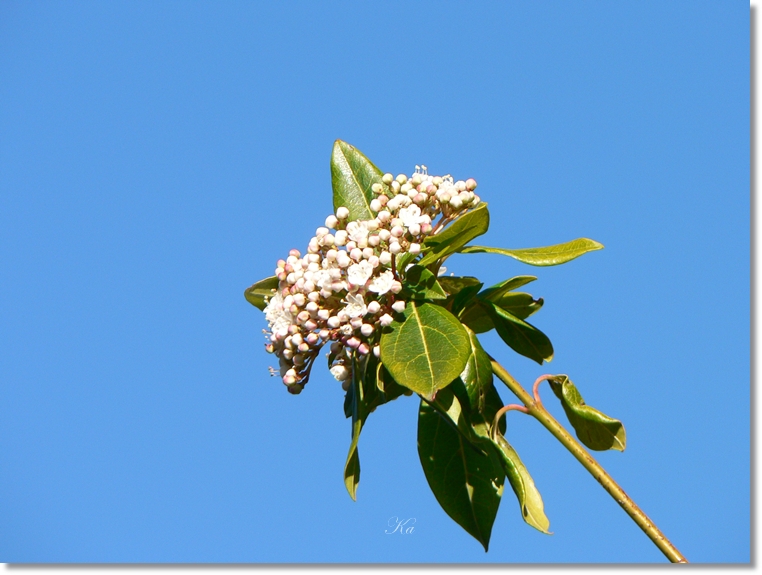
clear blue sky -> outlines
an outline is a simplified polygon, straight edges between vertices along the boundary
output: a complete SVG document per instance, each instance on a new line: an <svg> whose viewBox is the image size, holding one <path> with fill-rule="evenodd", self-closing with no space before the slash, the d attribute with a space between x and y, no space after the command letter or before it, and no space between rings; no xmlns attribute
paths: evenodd
<svg viewBox="0 0 762 575"><path fill-rule="evenodd" d="M476 178L494 221L483 244L525 248L590 236L607 248L558 268L532 268L496 255L454 256L447 267L490 283L527 272L540 277L529 290L546 301L533 321L552 338L557 354L546 368L515 355L490 335L483 345L526 385L545 372L570 374L588 402L626 423L628 450L602 453L599 460L691 561L748 562L750 531L749 10L747 2L650 2L319 3L297 2L4 2L0 4L0 522L0 560L8 562L660 562L664 558L594 480L534 420L511 412L507 432L544 496L552 537L525 526L510 490L503 499L488 553L440 510L426 483L416 453L416 401L405 397L371 415L360 442L362 476L356 503L345 492L341 474L350 439L340 385L322 368L299 397L266 373L273 359L262 350L264 317L243 299L242 289L268 274L292 246L301 249L331 209L329 158L334 138L359 146L382 170L409 173L422 162L433 172ZM391 516L417 518L412 536L383 534ZM559 418L563 412L545 386L546 403Z"/></svg>

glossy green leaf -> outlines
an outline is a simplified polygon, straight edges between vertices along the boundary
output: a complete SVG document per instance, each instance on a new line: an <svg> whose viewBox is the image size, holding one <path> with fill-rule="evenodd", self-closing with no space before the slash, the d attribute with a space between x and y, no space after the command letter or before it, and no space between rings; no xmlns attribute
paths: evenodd
<svg viewBox="0 0 762 575"><path fill-rule="evenodd" d="M459 251L463 246L474 238L485 233L489 226L489 214L486 203L480 203L475 209L455 219L451 224L435 235L427 237L422 244L422 251L425 255L418 261L419 265L426 266Z"/></svg>
<svg viewBox="0 0 762 575"><path fill-rule="evenodd" d="M486 289L478 295L484 299L489 299L498 298L504 293L512 291L537 279L535 276L523 275L525 276L518 276L505 280Z"/></svg>
<svg viewBox="0 0 762 575"><path fill-rule="evenodd" d="M479 286L479 290L483 284L477 278L468 276L440 276L438 280L445 291L451 295L456 295L467 287Z"/></svg>
<svg viewBox="0 0 762 575"><path fill-rule="evenodd" d="M488 309L488 305L483 304L478 298L460 312L459 318L463 324L477 334L489 331L495 327Z"/></svg>
<svg viewBox="0 0 762 575"><path fill-rule="evenodd" d="M354 356L352 362L352 383L345 399L345 413L351 409L352 425L352 438L344 470L344 483L351 498L356 501L356 492L360 477L360 466L358 445L360 434L369 414L374 410L377 405L379 392L376 383L376 377L378 361L372 354L358 361Z"/></svg>
<svg viewBox="0 0 762 575"><path fill-rule="evenodd" d="M495 433L494 444L497 448L503 465L503 469L518 500L522 516L526 523L544 533L548 534L549 521L544 512L544 505L540 494L531 476L515 450L505 439L501 433Z"/></svg>
<svg viewBox="0 0 762 575"><path fill-rule="evenodd" d="M428 398L432 398L438 390L450 384L462 371L470 354L470 346L468 336L461 322L445 309L438 305L409 301L404 312L404 320L393 322L389 329L385 330L380 339L381 360L396 382Z"/></svg>
<svg viewBox="0 0 762 575"><path fill-rule="evenodd" d="M438 281L448 295L447 302L444 304L456 317L464 307L470 302L484 285L477 278L465 276L460 277L456 276L439 276Z"/></svg>
<svg viewBox="0 0 762 575"><path fill-rule="evenodd" d="M489 314L501 339L516 352L541 364L545 361L551 361L553 356L553 346L545 334L535 327L488 301L484 301L483 305Z"/></svg>
<svg viewBox="0 0 762 575"><path fill-rule="evenodd" d="M267 304L266 299L272 297L279 284L277 277L272 276L259 281L248 288L243 292L247 301L259 309L263 311Z"/></svg>
<svg viewBox="0 0 762 575"><path fill-rule="evenodd" d="M488 550L492 527L499 505L505 477L497 452L488 441L482 441L485 450L476 449L464 436L453 428L450 421L422 399L420 407L418 425L418 451L423 470L434 495L445 512ZM442 391L455 399L448 388ZM456 399L451 405L460 406ZM459 415L454 415L458 419L464 419Z"/></svg>
<svg viewBox="0 0 762 575"><path fill-rule="evenodd" d="M410 299L427 299L431 300L446 299L447 295L437 280L437 277L429 270L419 265L414 265L406 271L403 283L403 297Z"/></svg>
<svg viewBox="0 0 762 575"><path fill-rule="evenodd" d="M344 205L349 211L349 220L369 220L375 217L370 208L370 203L374 196L371 188L374 183L380 183L383 173L360 151L344 141L336 140L334 144L330 163L333 189L333 201L334 211Z"/></svg>
<svg viewBox="0 0 762 575"><path fill-rule="evenodd" d="M486 395L493 385L493 376L490 358L481 345L475 333L466 327L466 331L468 335L471 352L465 367L459 378L464 384L467 393L471 411L476 411L483 414L485 410Z"/></svg>
<svg viewBox="0 0 762 575"><path fill-rule="evenodd" d="M603 245L596 241L585 238L579 238L566 243L536 248L514 249L507 249L478 246L469 246L460 250L461 253L494 253L508 256L524 263L536 266L550 266L562 264L572 260L591 251L603 249Z"/></svg>
<svg viewBox="0 0 762 575"><path fill-rule="evenodd" d="M516 317L523 320L535 313L541 308L544 302L543 298L534 299L532 295L522 292L509 292L490 300L492 303Z"/></svg>
<svg viewBox="0 0 762 575"><path fill-rule="evenodd" d="M591 450L602 451L611 449L621 451L625 450L626 442L625 430L622 423L585 404L584 400L574 384L564 375L559 375L548 380L554 393L561 401L564 410L580 441Z"/></svg>

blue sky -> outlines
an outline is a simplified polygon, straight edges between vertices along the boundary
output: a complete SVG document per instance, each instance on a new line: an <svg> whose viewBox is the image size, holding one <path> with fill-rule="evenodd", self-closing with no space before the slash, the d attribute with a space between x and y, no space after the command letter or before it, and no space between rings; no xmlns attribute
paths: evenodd
<svg viewBox="0 0 762 575"><path fill-rule="evenodd" d="M625 422L628 450L598 454L599 461L688 558L696 562L749 562L749 371L749 10L744 2L488 2L466 7L465 3L9 2L0 4L0 403L0 560L8 562L661 562L662 555L588 474L531 418L509 413L508 434L543 494L552 537L524 525L511 492L505 493L488 553L439 509L421 471L415 444L417 401L405 397L372 413L360 442L362 476L356 503L345 492L341 473L351 437L340 386L322 369L298 397L266 373L272 359L262 348L263 315L243 300L242 289L273 272L277 259L304 245L331 209L329 158L337 137L363 150L382 170L409 173L422 162L433 172L476 178L493 219L482 244L528 248L589 236L607 247L558 268L533 268L496 255L451 257L449 270L493 283L517 274L539 276L527 289L546 303L532 321L554 341L555 358L543 368L512 353L493 335L481 341L526 386L542 373L568 373L589 403ZM384 534L392 516L417 519L411 535ZM563 413L546 386L545 401L560 419Z"/></svg>

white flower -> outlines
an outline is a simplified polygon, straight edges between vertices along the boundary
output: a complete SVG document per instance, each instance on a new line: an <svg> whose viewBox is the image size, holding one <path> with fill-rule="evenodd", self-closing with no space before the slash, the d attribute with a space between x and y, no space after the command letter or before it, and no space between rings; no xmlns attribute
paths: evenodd
<svg viewBox="0 0 762 575"><path fill-rule="evenodd" d="M358 243L362 240L367 239L369 231L367 226L364 221L352 221L347 224L346 229L349 239Z"/></svg>
<svg viewBox="0 0 762 575"><path fill-rule="evenodd" d="M330 371L335 378L339 381L343 381L347 379L350 374L348 369L343 365L339 364L334 366L330 368Z"/></svg>
<svg viewBox="0 0 762 575"><path fill-rule="evenodd" d="M363 317L367 312L367 308L364 302L363 296L360 294L348 294L346 297L347 306L342 310L351 318Z"/></svg>
<svg viewBox="0 0 762 575"><path fill-rule="evenodd" d="M368 288L371 291L376 293L380 296L386 294L391 288L394 281L393 273L389 270L387 270L372 280Z"/></svg>
<svg viewBox="0 0 762 575"><path fill-rule="evenodd" d="M426 217L421 215L420 207L414 204L412 204L407 207L403 208L398 212L397 216L402 222L405 227L408 228L413 225L425 223Z"/></svg>
<svg viewBox="0 0 762 575"><path fill-rule="evenodd" d="M363 260L358 263L352 264L347 271L347 278L350 284L359 286L363 286L370 278L373 272L373 267L371 263L366 260Z"/></svg>
<svg viewBox="0 0 762 575"><path fill-rule="evenodd" d="M283 333L287 332L288 328L294 321L294 317L288 309L284 308L282 294L276 293L269 301L264 311L266 319L273 333Z"/></svg>

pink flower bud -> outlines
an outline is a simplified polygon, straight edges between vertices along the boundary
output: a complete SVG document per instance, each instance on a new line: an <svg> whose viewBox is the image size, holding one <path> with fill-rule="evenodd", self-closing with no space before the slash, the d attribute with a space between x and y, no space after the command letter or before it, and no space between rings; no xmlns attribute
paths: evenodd
<svg viewBox="0 0 762 575"><path fill-rule="evenodd" d="M367 306L368 313L372 314L376 314L380 309L380 303L377 301L371 301Z"/></svg>
<svg viewBox="0 0 762 575"><path fill-rule="evenodd" d="M470 178L465 182L466 186L466 189L470 191L471 191L475 190L477 186L477 182L472 178Z"/></svg>
<svg viewBox="0 0 762 575"><path fill-rule="evenodd" d="M358 353L363 354L361 355L366 355L368 354L370 350L369 346L365 343L364 342L359 345L357 349Z"/></svg>
<svg viewBox="0 0 762 575"><path fill-rule="evenodd" d="M367 337L370 336L373 332L374 331L374 327L370 324L362 324L360 328L361 334Z"/></svg>
<svg viewBox="0 0 762 575"><path fill-rule="evenodd" d="M289 251L289 256L295 257L296 258L300 258L301 256L301 255L300 251L296 249L293 249Z"/></svg>

